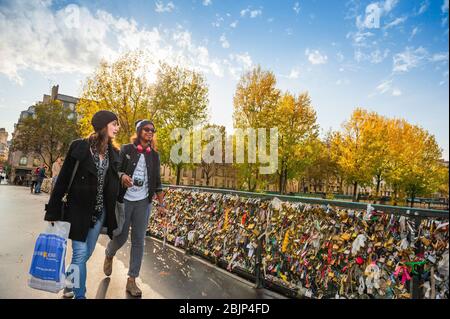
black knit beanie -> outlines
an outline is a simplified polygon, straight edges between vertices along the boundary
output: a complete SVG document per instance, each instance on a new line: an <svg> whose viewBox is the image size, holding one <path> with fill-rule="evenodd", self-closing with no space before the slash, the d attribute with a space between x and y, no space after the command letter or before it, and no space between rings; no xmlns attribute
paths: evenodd
<svg viewBox="0 0 450 319"><path fill-rule="evenodd" d="M94 114L94 115L91 122L94 129L97 132L104 128L105 127L111 122L115 120L118 121L118 119L116 115L112 112L105 110L101 110Z"/></svg>

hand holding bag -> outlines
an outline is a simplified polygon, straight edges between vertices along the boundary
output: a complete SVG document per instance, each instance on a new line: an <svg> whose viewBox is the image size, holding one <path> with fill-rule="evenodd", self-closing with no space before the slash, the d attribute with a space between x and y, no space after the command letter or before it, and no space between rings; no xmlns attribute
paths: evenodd
<svg viewBox="0 0 450 319"><path fill-rule="evenodd" d="M65 209L67 205L67 197L79 164L77 160L67 190L62 199L61 216L60 221L49 222L46 231L40 234L36 242L31 264L29 272L30 276L28 283L29 287L50 292L57 293L65 287L65 260L67 245L67 241L70 231L70 223L64 221Z"/></svg>

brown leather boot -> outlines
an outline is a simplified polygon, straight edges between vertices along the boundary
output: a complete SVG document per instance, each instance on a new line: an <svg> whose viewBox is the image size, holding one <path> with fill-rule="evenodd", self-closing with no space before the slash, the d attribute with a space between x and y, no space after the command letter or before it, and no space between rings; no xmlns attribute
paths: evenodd
<svg viewBox="0 0 450 319"><path fill-rule="evenodd" d="M115 257L111 257L105 256L104 265L104 269L103 267L104 273L105 275L109 277L112 273L113 259Z"/></svg>
<svg viewBox="0 0 450 319"><path fill-rule="evenodd" d="M142 292L137 285L135 281L135 279L128 278L126 287L126 291L130 293L131 296L136 297L140 297L142 296Z"/></svg>

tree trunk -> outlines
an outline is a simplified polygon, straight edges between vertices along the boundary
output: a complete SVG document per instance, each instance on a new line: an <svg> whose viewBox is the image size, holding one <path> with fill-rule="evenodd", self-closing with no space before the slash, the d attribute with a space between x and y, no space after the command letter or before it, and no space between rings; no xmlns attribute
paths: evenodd
<svg viewBox="0 0 450 319"><path fill-rule="evenodd" d="M284 170L284 178L283 183L284 181L283 190L283 194L286 194L287 192L287 182L288 178L287 180L288 173L287 166Z"/></svg>
<svg viewBox="0 0 450 319"><path fill-rule="evenodd" d="M282 189L282 180L283 176L282 171L278 174L279 176L279 191L281 195Z"/></svg>
<svg viewBox="0 0 450 319"><path fill-rule="evenodd" d="M353 196L352 201L354 202L358 202L357 193L357 189L358 183L356 182L354 182L353 187L354 185L353 190Z"/></svg>
<svg viewBox="0 0 450 319"><path fill-rule="evenodd" d="M180 185L181 166L177 165L176 168L176 185Z"/></svg>
<svg viewBox="0 0 450 319"><path fill-rule="evenodd" d="M411 202L410 207L413 208L414 207L415 193L416 192L412 192L410 198L411 196Z"/></svg>
<svg viewBox="0 0 450 319"><path fill-rule="evenodd" d="M375 200L379 197L379 193L381 181L381 174L380 174L376 176L377 178L376 194L375 196L376 198L374 199L374 203L378 202Z"/></svg>

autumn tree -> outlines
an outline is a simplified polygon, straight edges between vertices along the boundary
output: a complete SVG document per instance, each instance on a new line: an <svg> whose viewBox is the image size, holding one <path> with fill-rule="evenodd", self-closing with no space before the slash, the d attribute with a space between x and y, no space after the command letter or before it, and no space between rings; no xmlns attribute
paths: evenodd
<svg viewBox="0 0 450 319"><path fill-rule="evenodd" d="M323 139L315 138L308 142L303 149L303 159L304 163L299 176L304 180L306 179L310 181L314 187L314 191L317 191L317 187L324 181L325 194L329 192L329 185L332 180L338 181L338 182L342 181L339 167L332 153L332 145L335 133L336 132L328 131ZM303 189L305 186L303 181L303 183ZM299 184L300 186L300 179Z"/></svg>
<svg viewBox="0 0 450 319"><path fill-rule="evenodd" d="M194 129L194 127L205 123L208 115L208 88L204 76L197 72L177 66L171 66L167 64L161 64L157 74L157 80L153 88L153 92L150 102L155 112L155 123L158 128L158 142L161 158L161 162L170 165L176 172L176 184L180 184L180 174L182 168L193 168L192 163L174 163L170 157L172 146L180 141L171 138L171 134L175 129L182 128L189 130L191 136ZM190 147L191 143L184 147Z"/></svg>
<svg viewBox="0 0 450 319"><path fill-rule="evenodd" d="M410 124L404 120L392 120L393 129L390 132L389 139L389 173L386 180L393 186L395 201L400 193L405 193L411 201L411 207L413 207L415 198L422 195L427 196L438 190L442 182L442 175L440 159L442 154L434 136L424 129L419 126Z"/></svg>
<svg viewBox="0 0 450 319"><path fill-rule="evenodd" d="M353 186L353 200L357 201L357 195L358 185L366 185L372 183L372 165L369 159L372 146L371 145L370 135L367 134L371 125L370 121L371 115L365 110L358 108L353 113L350 119L343 124L343 130L335 135L333 143L333 155L341 170L346 181Z"/></svg>
<svg viewBox="0 0 450 319"><path fill-rule="evenodd" d="M60 157L64 157L71 142L78 137L76 119L75 115L70 108L65 107L60 101L56 100L48 103L40 103L35 106L34 111L34 115L26 117L19 122L17 128L17 132L13 140L12 151L21 151L24 153L33 153L38 155L46 166L49 167L50 173L54 162Z"/></svg>
<svg viewBox="0 0 450 319"><path fill-rule="evenodd" d="M280 91L276 87L276 79L273 72L264 70L259 66L242 75L237 85L233 100L234 108L233 118L234 120L234 127L245 130L263 128L268 129L276 126L273 122L275 113L280 95ZM240 163L236 165L239 171L239 176L249 191L255 191L260 180L259 171L260 164L257 155L255 163L250 163L247 158L244 163ZM244 152L248 155L248 139L245 139L244 146Z"/></svg>
<svg viewBox="0 0 450 319"><path fill-rule="evenodd" d="M307 144L318 138L318 126L316 122L316 114L311 104L310 96L306 92L296 96L288 92L279 99L271 125L278 127L279 140L278 141L278 154L279 158L278 162L279 166L277 173L278 177L279 191L282 194L286 193L286 189L288 180L294 178L299 173L298 169L305 163L308 163L308 157Z"/></svg>
<svg viewBox="0 0 450 319"><path fill-rule="evenodd" d="M84 85L82 95L77 107L77 112L79 115L79 128L81 136L86 136L92 132L91 120L93 115L100 110L108 110L114 112L118 117L120 128L118 135L116 139L119 143L128 143L131 137L135 132L135 122L140 119L148 118L152 118L156 110L151 103L152 87L146 77L147 71L147 66L144 62L142 53L138 52L128 52L113 62L102 61L92 76L88 77Z"/></svg>
<svg viewBox="0 0 450 319"><path fill-rule="evenodd" d="M211 161L207 161L203 155L200 164L198 165L201 169L202 174L206 180L206 185L210 186L210 180L220 169L224 170L226 168L225 159L225 142L226 136L225 127L213 124L207 124L197 133L201 134L201 144L200 142L201 150L201 154L205 154L211 157ZM217 162L215 158L219 159ZM216 140L219 143L215 143Z"/></svg>

